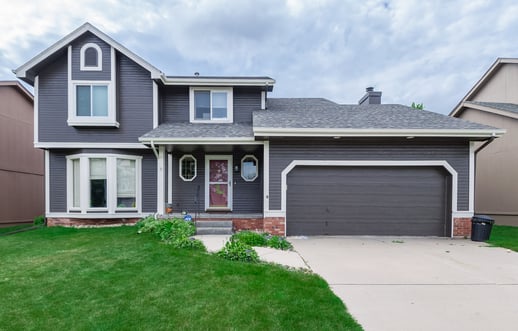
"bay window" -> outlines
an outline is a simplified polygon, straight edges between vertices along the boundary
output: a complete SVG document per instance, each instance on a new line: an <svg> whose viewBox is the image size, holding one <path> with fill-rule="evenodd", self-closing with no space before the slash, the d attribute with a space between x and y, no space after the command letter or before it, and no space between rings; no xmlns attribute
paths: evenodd
<svg viewBox="0 0 518 331"><path fill-rule="evenodd" d="M141 196L140 192L141 184L140 177L142 157L110 154L97 155L91 154L80 154L67 156L67 196L69 212L78 212L82 213L97 212L114 213L122 211L127 212L140 212L141 208L140 203Z"/></svg>

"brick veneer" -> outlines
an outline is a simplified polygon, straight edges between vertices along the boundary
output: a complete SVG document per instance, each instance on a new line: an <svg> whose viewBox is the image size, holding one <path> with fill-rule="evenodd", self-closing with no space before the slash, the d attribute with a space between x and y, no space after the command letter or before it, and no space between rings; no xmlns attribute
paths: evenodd
<svg viewBox="0 0 518 331"><path fill-rule="evenodd" d="M471 237L471 218L454 218L453 222L454 222L453 232L453 236Z"/></svg>
<svg viewBox="0 0 518 331"><path fill-rule="evenodd" d="M232 219L233 223L233 230L235 231L248 230L259 231L263 231L264 225L264 223L263 218L234 218Z"/></svg>
<svg viewBox="0 0 518 331"><path fill-rule="evenodd" d="M285 234L285 218L283 217L265 217L264 220L264 232L271 233L269 234L284 236Z"/></svg>
<svg viewBox="0 0 518 331"><path fill-rule="evenodd" d="M107 219L92 219L70 218L47 218L47 226L59 226L72 227L95 226L108 226L129 225L133 225L141 218L129 218Z"/></svg>

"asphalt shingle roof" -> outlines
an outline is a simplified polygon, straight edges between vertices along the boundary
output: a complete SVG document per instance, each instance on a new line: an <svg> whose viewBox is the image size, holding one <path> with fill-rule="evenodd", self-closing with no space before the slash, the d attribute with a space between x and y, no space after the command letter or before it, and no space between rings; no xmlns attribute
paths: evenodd
<svg viewBox="0 0 518 331"><path fill-rule="evenodd" d="M165 138L247 138L253 138L253 132L251 124L241 124L237 123L221 124L193 123L163 123L153 130L141 136L142 139Z"/></svg>
<svg viewBox="0 0 518 331"><path fill-rule="evenodd" d="M466 102L467 105L472 104L484 106L496 109L510 112L518 114L518 104L508 103L485 102L472 101L468 101L470 102Z"/></svg>
<svg viewBox="0 0 518 331"><path fill-rule="evenodd" d="M253 119L254 127L275 128L295 128L352 129L424 129L451 130L467 129L480 130L494 129L492 127L424 110L417 110L406 106L394 104L366 105L340 105L325 99L298 98L270 98L268 102L268 110L258 110L253 113Z"/></svg>

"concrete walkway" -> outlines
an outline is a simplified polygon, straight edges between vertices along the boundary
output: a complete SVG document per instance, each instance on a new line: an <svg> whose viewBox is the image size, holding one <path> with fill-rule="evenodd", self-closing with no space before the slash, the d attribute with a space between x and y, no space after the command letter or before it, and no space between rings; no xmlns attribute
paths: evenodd
<svg viewBox="0 0 518 331"><path fill-rule="evenodd" d="M335 294L343 300L349 311L367 331L373 330L518 330L518 253L462 239L435 238L367 237L320 237L298 238L288 238L314 272L320 274L330 285Z"/></svg>
<svg viewBox="0 0 518 331"><path fill-rule="evenodd" d="M297 269L301 268L306 269L310 269L298 253L294 251L285 251L264 247L253 247L258 254L261 261L269 262L286 266ZM198 235L194 237L202 241L209 252L216 252L222 249L231 236L229 235Z"/></svg>

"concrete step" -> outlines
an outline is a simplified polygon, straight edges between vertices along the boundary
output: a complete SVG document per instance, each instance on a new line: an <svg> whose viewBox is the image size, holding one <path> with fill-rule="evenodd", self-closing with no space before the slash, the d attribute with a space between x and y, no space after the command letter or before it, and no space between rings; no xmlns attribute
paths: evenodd
<svg viewBox="0 0 518 331"><path fill-rule="evenodd" d="M196 232L197 235L231 235L232 233L232 227L228 228L229 227L197 227Z"/></svg>
<svg viewBox="0 0 518 331"><path fill-rule="evenodd" d="M230 220L220 220L216 221L196 221L196 226L199 227L207 227L216 228L223 227L223 228L227 227L232 228L232 221Z"/></svg>

